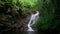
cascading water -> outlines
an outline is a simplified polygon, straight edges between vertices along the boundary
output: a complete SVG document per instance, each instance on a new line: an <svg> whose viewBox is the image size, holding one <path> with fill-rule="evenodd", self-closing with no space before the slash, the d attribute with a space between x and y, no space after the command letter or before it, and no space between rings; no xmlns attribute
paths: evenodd
<svg viewBox="0 0 60 34"><path fill-rule="evenodd" d="M28 26L28 30L26 31L35 31L30 27L35 24L36 21L39 17L39 12L37 10L36 13L31 15L31 18L27 26Z"/></svg>

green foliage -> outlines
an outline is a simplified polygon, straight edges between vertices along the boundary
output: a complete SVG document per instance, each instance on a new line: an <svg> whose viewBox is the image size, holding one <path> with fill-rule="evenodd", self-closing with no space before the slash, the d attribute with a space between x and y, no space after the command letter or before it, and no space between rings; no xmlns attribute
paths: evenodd
<svg viewBox="0 0 60 34"><path fill-rule="evenodd" d="M0 0L0 26L2 24L4 26L8 26L6 27L12 26L12 22L13 24L16 20L13 19L18 19L18 16L15 15L19 15L19 12L16 10L19 10L19 7L20 3L18 6L17 1L18 0ZM8 10L9 10L9 11L8 12ZM13 21L14 21L14 22L13 23Z"/></svg>
<svg viewBox="0 0 60 34"><path fill-rule="evenodd" d="M27 6L34 7L32 6L36 5L37 0L18 0L21 2L22 6Z"/></svg>
<svg viewBox="0 0 60 34"><path fill-rule="evenodd" d="M21 2L22 9L26 15L29 11L30 11L36 10L33 8L35 8L37 4L37 0L19 0L20 4ZM32 9L33 10L31 10L31 9Z"/></svg>
<svg viewBox="0 0 60 34"><path fill-rule="evenodd" d="M57 24L60 24L59 22L60 22L59 14L58 14L59 12L60 14L60 12L56 11L57 10L55 2L56 4L56 2L51 1L53 0L38 0L38 4L39 2L38 7L40 9L38 9L40 12L40 17L37 21L35 25L37 28L38 29L45 30L49 29L47 30L54 30L57 29L55 30L59 29L56 27L60 25ZM58 17L57 18L57 16L58 16ZM56 13L56 12L57 12L57 13Z"/></svg>
<svg viewBox="0 0 60 34"><path fill-rule="evenodd" d="M17 23L18 17L20 20L21 17L26 15L30 10L33 11L31 9L36 5L37 1L29 0L0 0L0 22L1 20L0 25L2 22L3 26L7 25L8 26L12 26L14 24L12 23ZM35 4L35 2L36 2L36 3Z"/></svg>
<svg viewBox="0 0 60 34"><path fill-rule="evenodd" d="M0 16L1 18L0 18L1 23L3 23L3 24L8 26L10 23L13 23L11 22L13 20L13 21L16 21L17 18L18 18L17 16L19 15L19 19L21 16L20 16L20 13L18 12L19 9L21 9L20 11L22 10L24 12L22 13L24 15L27 14L28 12L30 12L30 11L35 11L38 10L40 12L40 16L35 25L37 29L41 29L41 30L47 30L47 29L51 29L51 30L57 29L57 30L60 30L59 28L59 25L60 25L60 11L57 10L60 9L60 7L58 8L56 7L56 0L55 0L55 3L54 0L0 0L0 15L4 14L6 17L4 20L1 20L2 17ZM7 14L6 14L8 9L8 8L11 8L11 12ZM5 15L6 14L6 15ZM7 15L7 16L6 15ZM17 15L17 16L16 16ZM13 18L13 19L12 19Z"/></svg>

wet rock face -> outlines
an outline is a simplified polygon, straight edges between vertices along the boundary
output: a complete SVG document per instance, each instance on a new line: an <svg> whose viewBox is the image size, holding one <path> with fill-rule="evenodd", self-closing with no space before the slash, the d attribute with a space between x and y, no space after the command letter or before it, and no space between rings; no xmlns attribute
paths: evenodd
<svg viewBox="0 0 60 34"><path fill-rule="evenodd" d="M26 31L28 29L28 25L27 27L30 17L29 16L21 20L21 24L22 22L21 27L20 31Z"/></svg>
<svg viewBox="0 0 60 34"><path fill-rule="evenodd" d="M0 25L1 26L0 29L1 31L0 32L5 32L5 31L26 31L28 28L27 25L30 18L30 16L28 16L24 18L21 18L21 17L16 17L16 16L14 16L15 18L12 18L12 16L10 17L10 20L8 21L8 23L3 22L1 20L5 21L8 15L5 15L5 14L0 15ZM5 23L5 26L4 23ZM3 28L4 27L4 28ZM1 29L2 29L2 30Z"/></svg>
<svg viewBox="0 0 60 34"><path fill-rule="evenodd" d="M3 31L26 31L28 28L27 25L30 19L30 14L27 15L22 12L18 12L19 14L9 13L10 12L10 9L8 10L9 12L0 14L0 26L3 26L3 27L0 27L0 31L2 29ZM4 27L4 30L3 30L3 27ZM20 9L19 11L21 11Z"/></svg>

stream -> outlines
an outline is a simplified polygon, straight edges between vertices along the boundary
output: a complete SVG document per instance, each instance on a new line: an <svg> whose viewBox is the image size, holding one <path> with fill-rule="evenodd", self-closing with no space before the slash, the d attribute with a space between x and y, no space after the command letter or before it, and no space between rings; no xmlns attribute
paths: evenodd
<svg viewBox="0 0 60 34"><path fill-rule="evenodd" d="M35 24L35 23L39 17L39 11L36 11L36 13L31 15L30 21L29 22L27 26L28 26L28 30L26 31L34 31L31 26Z"/></svg>

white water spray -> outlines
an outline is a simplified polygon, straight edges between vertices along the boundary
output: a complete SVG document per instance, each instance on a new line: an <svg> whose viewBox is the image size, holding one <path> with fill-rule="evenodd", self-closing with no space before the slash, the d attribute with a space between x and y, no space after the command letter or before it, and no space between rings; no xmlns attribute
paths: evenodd
<svg viewBox="0 0 60 34"><path fill-rule="evenodd" d="M32 14L31 17L31 18L28 24L28 30L26 31L35 31L30 27L35 24L36 21L39 17L39 13L40 12L36 11L36 14Z"/></svg>

